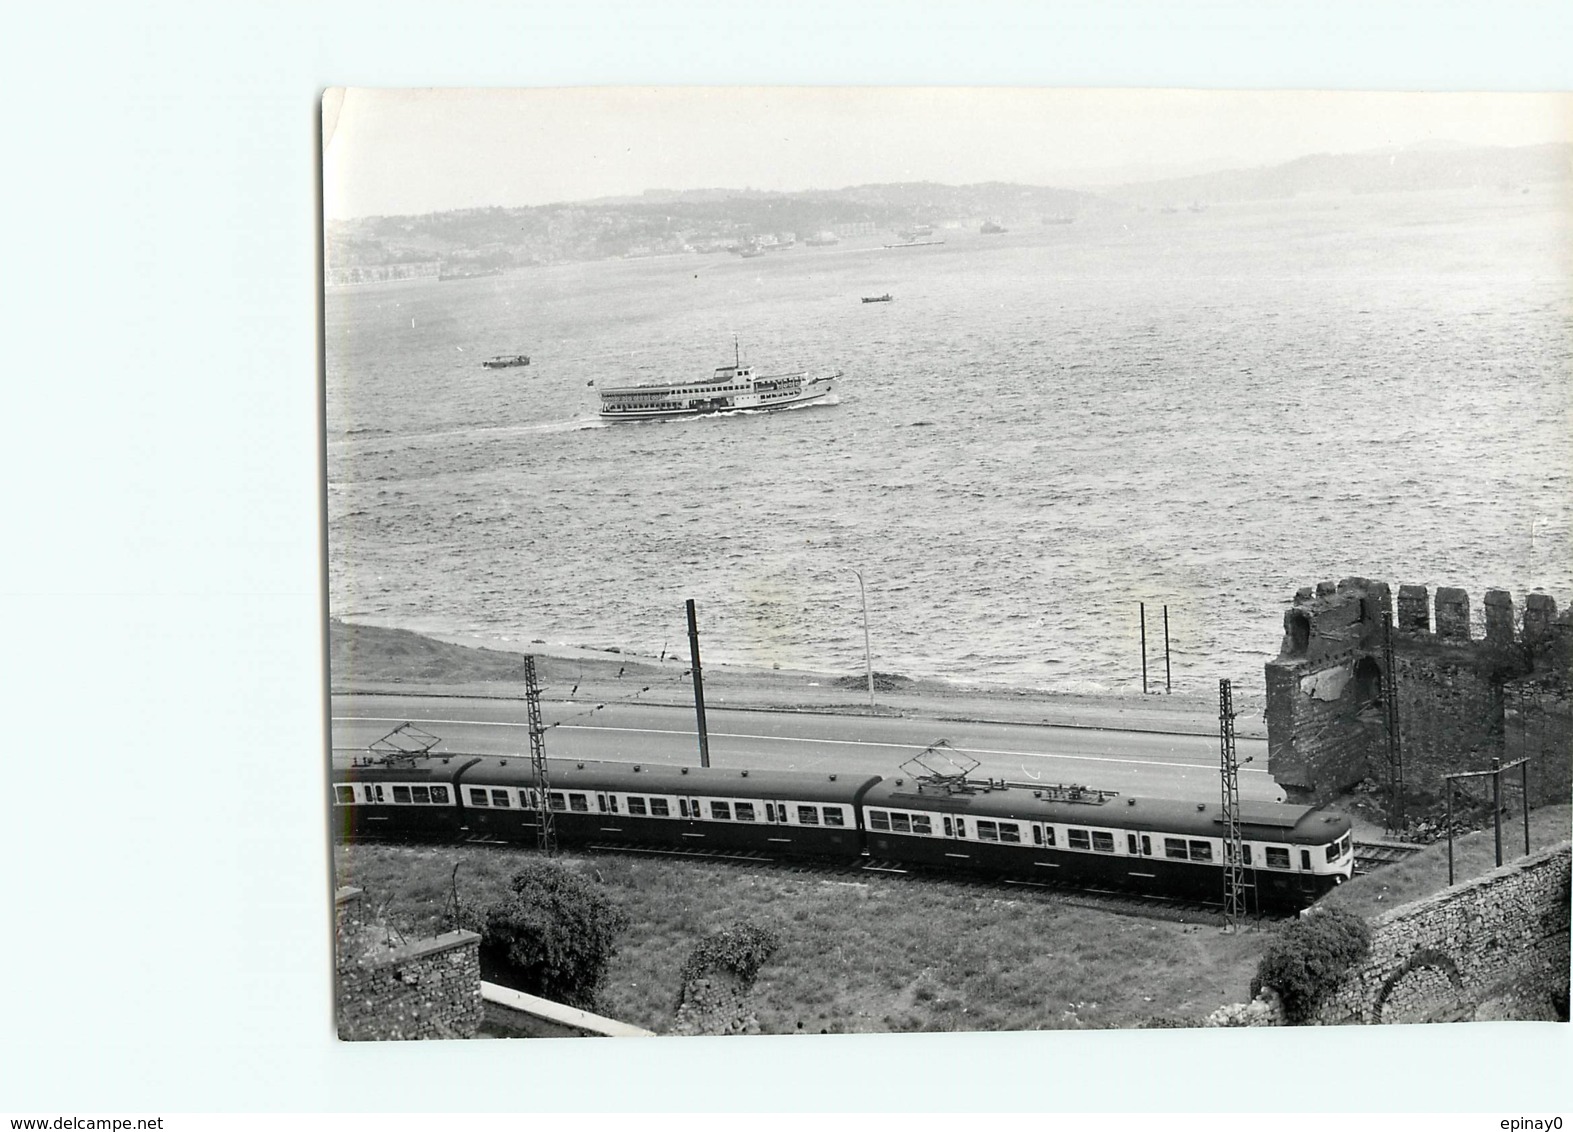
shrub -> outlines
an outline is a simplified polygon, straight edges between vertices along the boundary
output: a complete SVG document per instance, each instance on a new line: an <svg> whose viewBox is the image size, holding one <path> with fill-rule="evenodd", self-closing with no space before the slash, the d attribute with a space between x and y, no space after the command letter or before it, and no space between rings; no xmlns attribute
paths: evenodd
<svg viewBox="0 0 1573 1132"><path fill-rule="evenodd" d="M1326 997L1335 990L1345 973L1369 954L1370 930L1364 919L1338 908L1322 908L1283 927L1268 944L1250 988L1253 1000L1266 985L1279 993L1286 1021L1297 1026L1310 1020Z"/></svg>
<svg viewBox="0 0 1573 1132"><path fill-rule="evenodd" d="M681 982L685 985L717 967L725 968L736 976L744 988L751 986L759 970L780 947L780 937L774 930L746 921L739 921L703 939L696 945L682 968Z"/></svg>
<svg viewBox="0 0 1573 1132"><path fill-rule="evenodd" d="M541 860L527 864L510 878L510 896L481 910L462 913L461 922L482 936L481 959L489 977L507 986L579 1008L593 1009L597 990L616 951L615 938L629 924L627 915L608 900L601 888L559 864Z"/></svg>

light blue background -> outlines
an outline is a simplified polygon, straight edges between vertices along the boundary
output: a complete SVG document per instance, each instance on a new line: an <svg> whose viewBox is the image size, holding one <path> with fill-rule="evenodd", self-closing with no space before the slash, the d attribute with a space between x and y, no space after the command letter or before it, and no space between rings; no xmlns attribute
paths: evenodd
<svg viewBox="0 0 1573 1132"><path fill-rule="evenodd" d="M987 1034L945 1037L341 1045L332 1036L324 814L315 166L317 97L325 85L942 84L1567 90L1573 11L1567 4L929 3L380 3L69 5L10 16L4 44L6 174L4 536L0 579L5 885L0 1105L12 1112L631 1109L1494 1110L1529 1113L1569 1107L1570 1027L1489 1025L1330 1031Z"/></svg>

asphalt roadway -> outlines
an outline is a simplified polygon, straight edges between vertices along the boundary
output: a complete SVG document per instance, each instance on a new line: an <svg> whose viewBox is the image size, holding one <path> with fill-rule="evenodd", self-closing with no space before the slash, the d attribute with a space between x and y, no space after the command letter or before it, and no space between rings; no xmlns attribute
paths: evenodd
<svg viewBox="0 0 1573 1132"><path fill-rule="evenodd" d="M973 774L1021 782L1074 783L1138 796L1214 802L1220 797L1218 737L1142 731L708 707L706 716L711 766L900 775L902 765L941 738L957 761L977 760ZM529 755L527 713L523 701L429 696L337 694L332 697L332 744L335 752L358 752L406 721L441 739L439 754ZM693 709L623 703L597 710L593 703L542 701L548 758L699 765L697 726ZM1268 774L1266 741L1242 738L1236 742L1241 800L1280 801L1284 795Z"/></svg>

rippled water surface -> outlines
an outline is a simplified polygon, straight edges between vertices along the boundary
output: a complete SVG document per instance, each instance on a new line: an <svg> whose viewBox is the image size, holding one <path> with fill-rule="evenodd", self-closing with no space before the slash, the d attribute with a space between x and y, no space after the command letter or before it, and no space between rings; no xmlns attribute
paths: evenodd
<svg viewBox="0 0 1573 1132"><path fill-rule="evenodd" d="M1162 686L1161 605L1168 604L1177 686L1204 689L1223 675L1255 687L1281 636L1281 612L1298 586L1351 575L1468 588L1477 610L1486 587L1573 597L1569 201L1485 190L1214 207L1203 213L1137 213L987 236L950 230L943 246L885 251L873 240L745 258L711 255L570 265L480 279L330 289L325 300L330 601L334 615L503 639L686 652L684 599L697 600L706 660L862 671L862 612L854 566L865 576L876 668L1072 691L1139 687L1138 601L1147 601L1150 665ZM699 377L731 359L734 335L761 370L841 368L836 404L783 412L604 426L588 383ZM524 350L530 368L486 371L484 357Z"/></svg>

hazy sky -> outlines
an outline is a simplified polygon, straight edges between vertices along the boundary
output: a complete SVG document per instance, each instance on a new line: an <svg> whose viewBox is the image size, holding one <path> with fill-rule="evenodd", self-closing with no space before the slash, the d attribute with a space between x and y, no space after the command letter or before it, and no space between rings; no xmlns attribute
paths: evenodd
<svg viewBox="0 0 1573 1132"><path fill-rule="evenodd" d="M426 212L465 207L534 205L669 188L723 187L789 191L869 183L924 180L960 184L994 180L1046 185L1082 186L1280 162L1307 154L1442 142L1511 145L1573 140L1573 96L1532 94L1054 90L982 88L665 88L523 90L352 90L324 98L324 203L329 218Z"/></svg>

